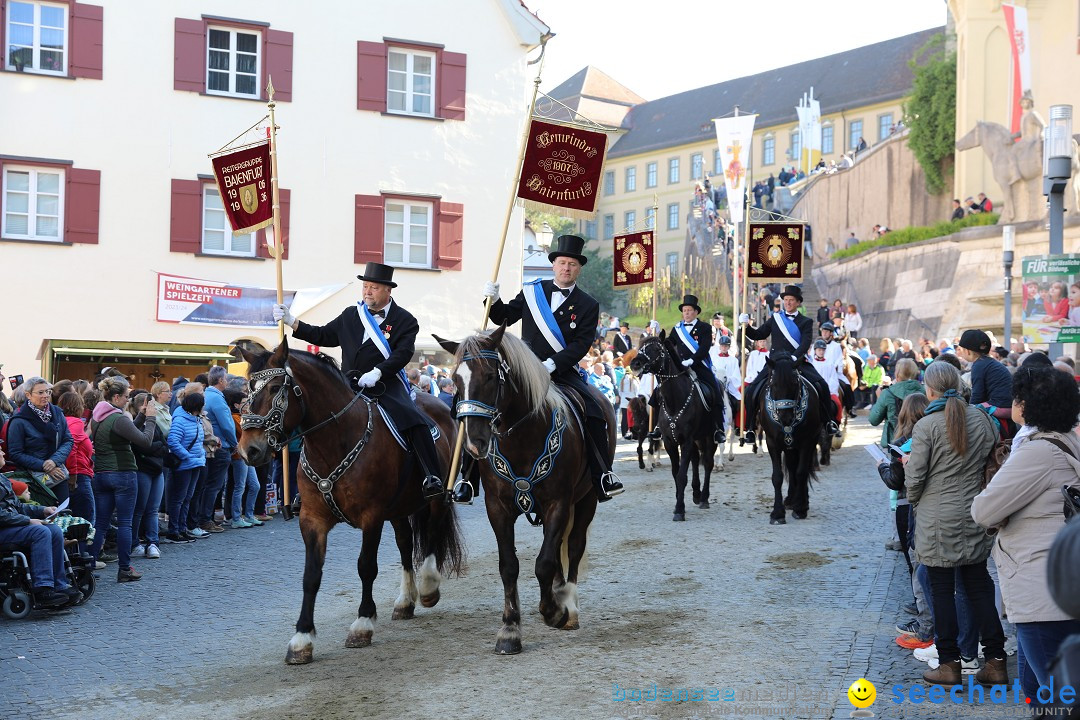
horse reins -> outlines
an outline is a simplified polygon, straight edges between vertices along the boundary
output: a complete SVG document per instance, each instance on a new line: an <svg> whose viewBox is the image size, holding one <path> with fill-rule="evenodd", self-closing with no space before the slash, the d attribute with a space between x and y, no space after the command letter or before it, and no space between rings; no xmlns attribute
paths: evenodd
<svg viewBox="0 0 1080 720"><path fill-rule="evenodd" d="M476 354L467 354L462 356L461 362L467 362L489 359L497 362L498 378L494 406L473 400L466 400L458 401L455 405L455 417L460 418L473 417L488 418L492 433L497 437L507 437L523 422L533 413L527 412L505 431L500 433L497 428L502 419L502 414L498 409L504 385L509 377L509 366L499 353L494 350L481 350Z"/></svg>
<svg viewBox="0 0 1080 720"><path fill-rule="evenodd" d="M765 388L765 406L766 412L771 420L781 427L784 433L784 443L788 446L793 444L793 430L803 422L808 406L808 394L805 387L810 382L799 374L799 393L795 399L784 399L774 400L771 393L771 383ZM788 425L784 424L779 418L779 412L784 410L793 411L794 415L792 423Z"/></svg>
<svg viewBox="0 0 1080 720"><path fill-rule="evenodd" d="M693 392L687 394L686 399L677 413L673 416L667 408L662 391L660 397L660 406L669 419L669 425L673 438L674 436L677 422L688 408L693 397ZM644 351L652 346L639 347L638 354L644 356L648 361L646 369L653 367L658 363L662 365L667 353L661 344L660 353L654 358ZM688 376L696 388L698 380L684 368L673 374L663 374L659 372L648 371L661 381L665 379L672 379L682 376Z"/></svg>

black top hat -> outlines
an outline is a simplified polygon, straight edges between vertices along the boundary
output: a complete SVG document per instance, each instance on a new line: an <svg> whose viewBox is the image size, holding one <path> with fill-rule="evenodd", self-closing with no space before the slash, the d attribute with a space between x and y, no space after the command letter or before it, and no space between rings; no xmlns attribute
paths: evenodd
<svg viewBox="0 0 1080 720"><path fill-rule="evenodd" d="M786 285L780 295L781 298L790 295L798 299L800 303L803 301L803 295L800 287L796 285Z"/></svg>
<svg viewBox="0 0 1080 720"><path fill-rule="evenodd" d="M394 267L375 262L367 262L364 273L356 277L363 281L376 283L386 285L392 288L397 287L397 283L393 282Z"/></svg>
<svg viewBox="0 0 1080 720"><path fill-rule="evenodd" d="M698 298L694 295L685 295L682 302L679 306L680 312L684 306L690 306L694 308L700 315L701 309L698 303Z"/></svg>
<svg viewBox="0 0 1080 720"><path fill-rule="evenodd" d="M556 246L549 253L548 258L551 263L558 257L564 256L575 259L582 265L587 264L587 258L582 253L585 242L583 238L573 235L563 235L558 237Z"/></svg>

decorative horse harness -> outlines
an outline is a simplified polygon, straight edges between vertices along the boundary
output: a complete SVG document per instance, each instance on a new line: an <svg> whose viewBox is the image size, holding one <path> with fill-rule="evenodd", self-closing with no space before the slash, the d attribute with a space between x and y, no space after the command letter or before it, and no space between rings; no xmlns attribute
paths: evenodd
<svg viewBox="0 0 1080 720"><path fill-rule="evenodd" d="M658 372L651 373L662 382L665 379L672 379L684 375L690 379L706 411L709 411L710 407L695 373L683 370L674 374L665 374ZM674 437L677 423L690 404L694 393L688 393L685 400L676 414L672 415L666 406L663 393L660 393L660 407L669 419L669 426L672 437ZM659 355L653 357L646 353L644 348L639 348L639 354L644 356L648 362L646 368L651 367L662 366L666 351L661 347Z"/></svg>
<svg viewBox="0 0 1080 720"><path fill-rule="evenodd" d="M496 350L481 350L475 355L469 354L462 356L462 362L490 359L498 363L498 381L494 406L473 400L463 400L456 403L455 412L457 418L476 417L489 419L493 438L487 459L496 475L508 482L515 491L515 504L533 526L542 524L532 492L535 487L550 475L556 460L563 447L563 437L566 426L565 414L559 409L553 413L551 426L544 443L544 449L534 463L528 475L516 475L510 462L499 448L499 437L508 437L531 413L527 413L503 433L496 430L501 420L501 413L497 409L509 371L509 366Z"/></svg>
<svg viewBox="0 0 1080 720"><path fill-rule="evenodd" d="M808 406L808 394L806 387L811 383L799 373L799 393L795 399L773 399L771 392L771 384L766 386L765 393L765 410L771 420L781 427L784 433L784 446L791 446L793 442L793 432L804 420ZM794 410L794 417L791 423L786 425L778 418L780 410Z"/></svg>
<svg viewBox="0 0 1080 720"><path fill-rule="evenodd" d="M301 405L301 423L306 415L307 409L303 399L303 390L295 381L287 360L283 368L272 368L251 373L252 393L247 404L248 409L253 401L272 379L281 375L284 379L271 401L270 409L263 416L249 412L241 414L241 429L262 429L272 451L277 452L287 443L283 425L288 406L288 397L291 390ZM299 433L294 437L301 438L345 415L358 400L362 399L367 406L367 425L360 439L327 477L321 477L311 466L306 457L306 448L302 446L299 462L309 480L314 483L330 509L337 519L351 526L356 527L343 513L332 495L335 484L355 462L372 436L373 428L373 402L361 393L357 393L344 408L321 422Z"/></svg>

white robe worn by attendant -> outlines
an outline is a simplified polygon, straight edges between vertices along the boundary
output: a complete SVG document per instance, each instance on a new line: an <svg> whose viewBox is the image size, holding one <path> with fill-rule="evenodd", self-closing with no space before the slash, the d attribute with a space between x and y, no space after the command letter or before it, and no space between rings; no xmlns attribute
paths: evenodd
<svg viewBox="0 0 1080 720"><path fill-rule="evenodd" d="M741 371L738 359L730 355L720 355L714 346L710 351L713 367L713 372L717 379L719 384L723 387L737 399L741 401Z"/></svg>

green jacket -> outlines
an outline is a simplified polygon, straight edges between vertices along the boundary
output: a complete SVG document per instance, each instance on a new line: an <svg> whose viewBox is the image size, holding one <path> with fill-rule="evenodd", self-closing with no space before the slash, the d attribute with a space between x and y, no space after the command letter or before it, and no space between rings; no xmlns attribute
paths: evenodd
<svg viewBox="0 0 1080 720"><path fill-rule="evenodd" d="M879 365L872 368L865 366L863 370L863 382L869 387L877 387L881 385L884 374L884 369Z"/></svg>
<svg viewBox="0 0 1080 720"><path fill-rule="evenodd" d="M925 391L921 383L913 379L893 384L882 392L875 404L871 409L868 418L871 425L878 425L885 421L885 425L882 432L881 445L884 449L890 442L895 429L899 407L904 397L915 392L921 393Z"/></svg>

